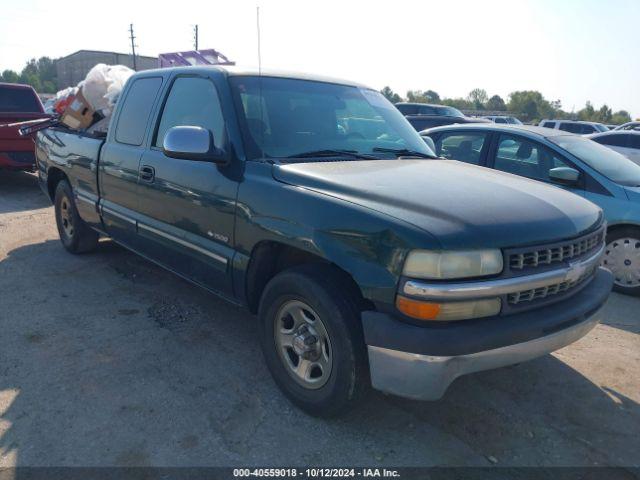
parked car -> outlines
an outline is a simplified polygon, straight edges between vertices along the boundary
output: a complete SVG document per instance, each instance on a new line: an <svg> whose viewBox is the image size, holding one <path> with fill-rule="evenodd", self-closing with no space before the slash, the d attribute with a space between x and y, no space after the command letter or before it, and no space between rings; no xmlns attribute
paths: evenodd
<svg viewBox="0 0 640 480"><path fill-rule="evenodd" d="M414 128L417 132L436 126L463 123L488 123L488 120L465 116L462 112L453 107L442 105L436 105L417 103L402 102L394 104Z"/></svg>
<svg viewBox="0 0 640 480"><path fill-rule="evenodd" d="M465 115L459 110L451 106L408 102L400 102L395 104L396 108L405 116L412 115L433 115L465 118Z"/></svg>
<svg viewBox="0 0 640 480"><path fill-rule="evenodd" d="M0 83L0 125L4 125L46 117L42 104L34 89L28 85ZM17 127L0 126L0 169L29 170L34 169L34 143L32 137L21 137Z"/></svg>
<svg viewBox="0 0 640 480"><path fill-rule="evenodd" d="M640 130L616 130L612 131L589 135L586 137L602 145L604 145L620 153L635 163L640 165Z"/></svg>
<svg viewBox="0 0 640 480"><path fill-rule="evenodd" d="M608 128L603 124L595 122L563 120L543 120L538 124L541 127L556 129L576 134L589 134L608 131Z"/></svg>
<svg viewBox="0 0 640 480"><path fill-rule="evenodd" d="M636 295L640 295L640 167L621 155L585 137L569 134L562 131L530 126L468 125L436 128L423 133L431 138L435 145L437 155L530 178L563 188L586 198L603 208L608 225L604 266L613 272L615 279L615 289L619 292Z"/></svg>
<svg viewBox="0 0 640 480"><path fill-rule="evenodd" d="M522 122L518 119L516 117L503 115L492 115L488 116L483 116L482 118L489 120L494 123L503 124L509 124L522 125Z"/></svg>
<svg viewBox="0 0 640 480"><path fill-rule="evenodd" d="M619 126L615 127L615 130L640 130L640 122L638 121L634 121L632 122L628 122Z"/></svg>
<svg viewBox="0 0 640 480"><path fill-rule="evenodd" d="M331 415L353 404L370 383L378 390L417 399L438 399L459 375L531 359L573 342L593 328L613 283L611 273L598 267L605 246L602 210L576 195L533 181L438 159L392 104L376 91L358 84L312 76L237 69L219 66L151 70L134 74L128 81L117 104L106 140L58 128L43 129L37 136L38 173L41 186L54 203L57 226L63 246L72 254L93 250L101 234L259 316L260 339L267 366L284 394L308 413Z"/></svg>

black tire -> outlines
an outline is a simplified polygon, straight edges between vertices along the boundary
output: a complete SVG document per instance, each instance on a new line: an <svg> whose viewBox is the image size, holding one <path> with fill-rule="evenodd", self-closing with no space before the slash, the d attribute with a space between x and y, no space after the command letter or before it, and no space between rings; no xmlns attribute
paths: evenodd
<svg viewBox="0 0 640 480"><path fill-rule="evenodd" d="M79 216L73 197L71 188L67 180L61 180L56 186L54 202L55 214L56 222L61 242L66 250L74 254L77 254L92 251L97 247L99 238L98 233L91 229Z"/></svg>
<svg viewBox="0 0 640 480"><path fill-rule="evenodd" d="M370 384L367 359L356 294L341 274L331 267L322 265L305 265L287 270L277 275L267 284L260 301L259 314L261 330L261 344L267 365L276 383L292 403L311 415L325 417L335 416L344 413L357 404ZM307 305L319 316L329 340L332 366L323 386L312 389L299 385L278 346L276 338L276 324L279 314L285 306L298 301Z"/></svg>
<svg viewBox="0 0 640 480"><path fill-rule="evenodd" d="M610 269L614 275L614 291L627 295L640 296L640 285L638 285L638 275L640 263L640 228L631 226L616 229L607 234L605 256L603 260L603 266ZM624 264L620 265L620 261L628 263L632 273L631 279L625 277L623 268ZM616 254L614 250L622 248L624 255Z"/></svg>

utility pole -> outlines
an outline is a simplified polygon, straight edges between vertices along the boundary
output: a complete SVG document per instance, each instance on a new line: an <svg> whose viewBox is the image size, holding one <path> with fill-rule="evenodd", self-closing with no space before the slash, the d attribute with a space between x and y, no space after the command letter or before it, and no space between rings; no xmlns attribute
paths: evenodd
<svg viewBox="0 0 640 480"><path fill-rule="evenodd" d="M198 26L197 23L194 27L194 43L195 49L197 52L198 48Z"/></svg>
<svg viewBox="0 0 640 480"><path fill-rule="evenodd" d="M133 71L137 71L136 55L135 50L135 37L133 29L133 24L130 24L130 35L132 52L133 60Z"/></svg>

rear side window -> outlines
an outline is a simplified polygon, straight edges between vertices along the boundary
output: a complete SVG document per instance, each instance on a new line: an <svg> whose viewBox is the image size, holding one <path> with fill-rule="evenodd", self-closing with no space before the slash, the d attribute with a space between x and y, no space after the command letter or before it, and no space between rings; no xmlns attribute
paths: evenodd
<svg viewBox="0 0 640 480"><path fill-rule="evenodd" d="M542 127L549 128L555 128L555 122L544 122L542 125Z"/></svg>
<svg viewBox="0 0 640 480"><path fill-rule="evenodd" d="M221 146L224 128L224 120L217 92L213 83L208 79L196 77L178 77L174 82L165 104L154 143L155 147L162 147L166 132L171 128L177 126L198 126L211 131L216 146Z"/></svg>
<svg viewBox="0 0 640 480"><path fill-rule="evenodd" d="M495 123L500 124L506 124L508 123L506 119L501 117L497 117L496 119L495 117Z"/></svg>
<svg viewBox="0 0 640 480"><path fill-rule="evenodd" d="M116 127L115 138L117 142L130 145L138 146L142 145L143 140L150 114L155 100L162 83L162 78L158 77L153 77L149 78L141 78L134 81L126 96L119 116L118 123Z"/></svg>
<svg viewBox="0 0 640 480"><path fill-rule="evenodd" d="M558 129L572 133L579 134L583 132L583 131L580 124L571 123L565 122L561 122Z"/></svg>
<svg viewBox="0 0 640 480"><path fill-rule="evenodd" d="M425 119L421 118L409 118L408 120L411 125L419 132L423 130L437 126L440 126L451 122L442 121L435 118L429 118Z"/></svg>
<svg viewBox="0 0 640 480"><path fill-rule="evenodd" d="M625 147L627 143L626 139L627 135L621 134L612 134L614 135L609 135L593 138L593 140L600 144L610 146Z"/></svg>
<svg viewBox="0 0 640 480"><path fill-rule="evenodd" d="M419 110L419 114L424 115L446 115L446 112L445 112L433 107L424 105L426 106L420 106Z"/></svg>
<svg viewBox="0 0 640 480"><path fill-rule="evenodd" d="M445 133L439 137L436 143L436 154L441 157L457 160L472 164L478 165L480 161L481 153L486 138L486 134L482 133Z"/></svg>
<svg viewBox="0 0 640 480"><path fill-rule="evenodd" d="M640 149L640 135L629 135L627 147L630 148L636 149Z"/></svg>
<svg viewBox="0 0 640 480"><path fill-rule="evenodd" d="M0 112L7 113L13 113L17 112L24 113L38 113L42 112L41 106L33 90L22 88L0 87Z"/></svg>
<svg viewBox="0 0 640 480"><path fill-rule="evenodd" d="M549 170L559 167L565 167L569 166L554 152L550 149L542 145L519 136L505 135L501 135L494 163L494 168L506 172L542 181L549 181ZM575 138L566 136L565 138Z"/></svg>
<svg viewBox="0 0 640 480"><path fill-rule="evenodd" d="M396 105L396 108L404 115L413 115L418 113L418 108L420 108L416 105L408 105L404 104L406 105Z"/></svg>

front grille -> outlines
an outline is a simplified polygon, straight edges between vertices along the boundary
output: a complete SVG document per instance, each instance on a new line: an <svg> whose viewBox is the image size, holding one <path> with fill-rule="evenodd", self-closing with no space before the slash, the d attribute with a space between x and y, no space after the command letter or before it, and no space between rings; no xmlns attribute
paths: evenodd
<svg viewBox="0 0 640 480"><path fill-rule="evenodd" d="M507 302L511 305L517 305L524 302L530 302L534 300L543 299L547 297L565 292L574 288L583 283L593 275L598 265L595 265L586 271L577 279L571 281L567 281L538 288L526 290L509 294L507 296Z"/></svg>
<svg viewBox="0 0 640 480"><path fill-rule="evenodd" d="M512 270L522 270L528 268L534 268L545 265L550 265L572 259L583 255L595 249L603 243L604 229L600 231L572 240L555 244L545 247L534 247L528 250L515 252L509 255L509 265Z"/></svg>

